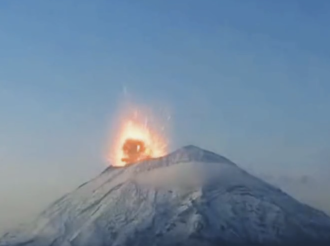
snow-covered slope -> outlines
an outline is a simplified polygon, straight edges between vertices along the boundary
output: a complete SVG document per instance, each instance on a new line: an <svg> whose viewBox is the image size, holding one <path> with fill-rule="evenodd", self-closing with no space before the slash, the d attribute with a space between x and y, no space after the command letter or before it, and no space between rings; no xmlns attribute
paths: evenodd
<svg viewBox="0 0 330 246"><path fill-rule="evenodd" d="M324 213L300 203L278 189L249 174L227 159L223 157L193 146L187 146L165 157L142 162L123 168L110 167L93 180L80 186L74 191L58 200L48 208L32 223L12 232L5 234L0 240L0 246L126 246L179 245L183 246L248 245L330 245L330 219Z"/></svg>

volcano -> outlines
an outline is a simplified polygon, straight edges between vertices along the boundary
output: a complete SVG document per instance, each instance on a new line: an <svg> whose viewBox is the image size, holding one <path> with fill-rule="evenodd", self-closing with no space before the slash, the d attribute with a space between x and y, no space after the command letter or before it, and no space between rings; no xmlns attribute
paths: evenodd
<svg viewBox="0 0 330 246"><path fill-rule="evenodd" d="M30 223L6 234L0 240L0 246L147 246L168 246L172 245L197 246L242 245L246 246L269 245L307 245L330 245L330 218L322 212L299 202L277 188L251 175L223 156L192 146L187 146L161 158L145 160L123 167L109 167L97 177L56 201Z"/></svg>

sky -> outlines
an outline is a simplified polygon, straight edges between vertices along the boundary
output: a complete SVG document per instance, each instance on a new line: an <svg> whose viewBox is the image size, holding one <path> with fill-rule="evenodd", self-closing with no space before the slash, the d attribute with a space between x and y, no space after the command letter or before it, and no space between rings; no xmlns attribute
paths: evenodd
<svg viewBox="0 0 330 246"><path fill-rule="evenodd" d="M0 232L36 214L50 202L101 172L106 166L104 155L111 137L111 123L114 119L125 87L137 102L152 107L165 107L171 111L171 131L170 138L172 150L184 145L193 144L222 154L242 166L260 170L260 172L309 173L325 179L330 176L330 96L330 30L330 1L284 0L271 1L257 0L138 0L74 0L58 0L54 1L34 0L24 1L2 0L0 4Z"/></svg>

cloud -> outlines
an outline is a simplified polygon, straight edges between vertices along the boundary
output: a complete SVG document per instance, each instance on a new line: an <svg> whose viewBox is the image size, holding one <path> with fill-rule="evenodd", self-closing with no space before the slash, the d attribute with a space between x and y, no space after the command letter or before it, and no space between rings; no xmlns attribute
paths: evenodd
<svg viewBox="0 0 330 246"><path fill-rule="evenodd" d="M330 216L330 207L329 192L327 187L330 187L330 183L327 179L321 178L319 176L304 174L299 175L289 174L277 174L263 173L261 174L255 174L260 178L278 187L298 200L311 206L321 210L329 214Z"/></svg>

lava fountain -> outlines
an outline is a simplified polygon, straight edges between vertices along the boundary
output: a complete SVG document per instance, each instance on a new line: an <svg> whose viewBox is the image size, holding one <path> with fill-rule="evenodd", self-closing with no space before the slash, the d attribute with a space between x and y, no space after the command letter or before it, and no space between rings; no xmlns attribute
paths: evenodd
<svg viewBox="0 0 330 246"><path fill-rule="evenodd" d="M165 132L165 124L171 117L167 117L162 124L156 124L155 117L151 114L136 108L130 107L131 108L126 108L119 118L119 123L117 129L115 129L115 134L116 136L113 141L109 160L113 166L124 166L144 160L163 156L168 153L168 138Z"/></svg>

